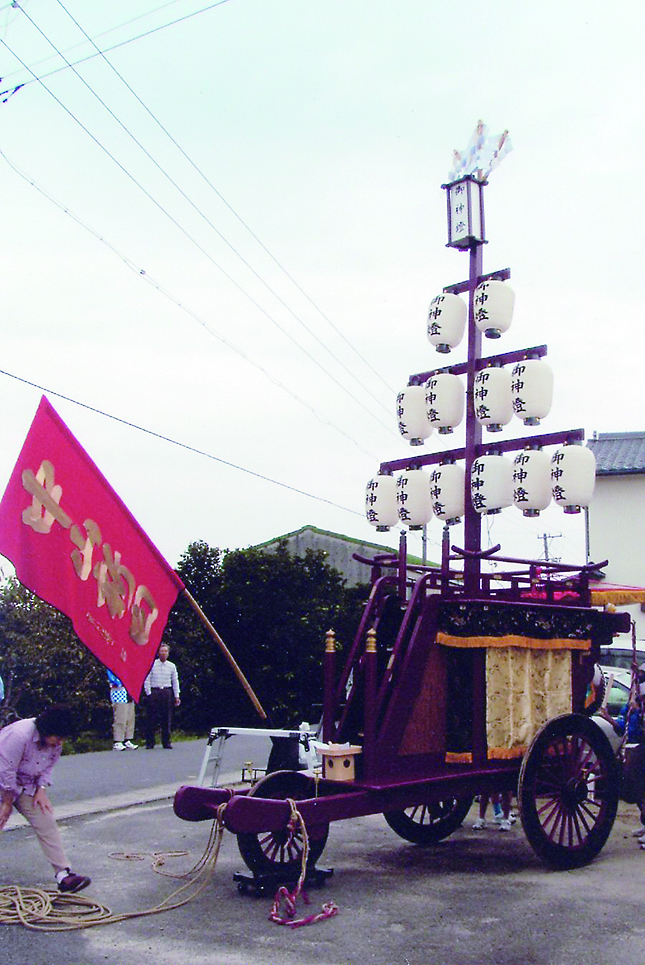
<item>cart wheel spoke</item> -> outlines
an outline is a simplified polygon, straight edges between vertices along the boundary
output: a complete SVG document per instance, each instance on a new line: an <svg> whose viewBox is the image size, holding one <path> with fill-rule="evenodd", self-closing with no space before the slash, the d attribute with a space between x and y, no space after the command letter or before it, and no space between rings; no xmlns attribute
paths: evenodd
<svg viewBox="0 0 645 965"><path fill-rule="evenodd" d="M461 826L470 808L473 798L471 796L466 798L453 798L431 803L420 803L404 810L384 812L384 817L391 828L401 837L416 844L427 845L440 841Z"/></svg>
<svg viewBox="0 0 645 965"><path fill-rule="evenodd" d="M254 874L268 874L299 869L304 845L303 833L299 827L293 830L286 827L275 832L245 833L237 835L239 850L246 864ZM298 771L278 771L268 775L254 785L248 797L269 798L280 800L291 798L297 801L311 796L311 782L307 776ZM312 866L320 857L324 849L328 834L328 828L324 833L309 841L309 862Z"/></svg>
<svg viewBox="0 0 645 965"><path fill-rule="evenodd" d="M593 721L586 717L572 714L556 718L548 723L536 736L525 756L520 774L519 803L522 821L527 838L534 849L546 863L559 867L575 867L591 861L605 844L615 818L618 801L619 778L616 760L606 737Z"/></svg>

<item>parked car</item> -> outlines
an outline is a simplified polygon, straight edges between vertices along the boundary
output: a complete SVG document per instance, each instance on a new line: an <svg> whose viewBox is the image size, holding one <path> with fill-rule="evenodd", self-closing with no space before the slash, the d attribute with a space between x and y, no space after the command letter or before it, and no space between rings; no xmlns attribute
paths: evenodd
<svg viewBox="0 0 645 965"><path fill-rule="evenodd" d="M606 704L607 709L612 716L616 716L627 702L629 697L631 682L631 671L618 668L617 666L605 665L600 665L607 683L612 676L613 680ZM631 650L630 652L630 662L631 660Z"/></svg>
<svg viewBox="0 0 645 965"><path fill-rule="evenodd" d="M629 671L631 669L633 658L633 651L631 647L627 647L622 644L613 644L601 649L601 664L603 667L618 668ZM637 664L645 663L645 649L637 644L642 644L642 641L637 641L636 658Z"/></svg>

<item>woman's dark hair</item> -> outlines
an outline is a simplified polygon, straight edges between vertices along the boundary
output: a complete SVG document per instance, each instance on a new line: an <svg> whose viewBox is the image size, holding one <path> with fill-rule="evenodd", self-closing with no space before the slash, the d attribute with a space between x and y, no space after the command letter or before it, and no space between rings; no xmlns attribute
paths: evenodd
<svg viewBox="0 0 645 965"><path fill-rule="evenodd" d="M76 723L73 711L66 705L60 704L58 705L53 705L42 712L36 719L36 727L39 734L42 738L50 736L67 737L75 736L77 729Z"/></svg>

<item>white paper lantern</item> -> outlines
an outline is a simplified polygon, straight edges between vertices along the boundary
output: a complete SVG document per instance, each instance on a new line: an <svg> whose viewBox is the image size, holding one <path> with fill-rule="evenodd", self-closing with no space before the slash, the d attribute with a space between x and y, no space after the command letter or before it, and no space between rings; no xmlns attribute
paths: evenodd
<svg viewBox="0 0 645 965"><path fill-rule="evenodd" d="M580 512L581 507L588 506L592 498L595 482L596 460L591 450L585 447L577 445L563 446L556 450L552 457L551 462L552 496L555 502L563 508L565 513L571 514Z"/></svg>
<svg viewBox="0 0 645 965"><path fill-rule="evenodd" d="M488 431L499 431L511 421L513 413L511 390L511 375L510 370L500 367L488 367L477 372L474 382L474 404L475 414L478 422L487 427Z"/></svg>
<svg viewBox="0 0 645 965"><path fill-rule="evenodd" d="M434 468L430 473L430 490L433 514L450 525L459 522L465 511L465 471L462 465L454 464L445 464Z"/></svg>
<svg viewBox="0 0 645 965"><path fill-rule="evenodd" d="M464 300L457 295L449 293L443 293L433 298L430 304L427 323L427 333L429 342L436 347L437 352L445 354L460 343L464 333L467 319L467 306Z"/></svg>
<svg viewBox="0 0 645 965"><path fill-rule="evenodd" d="M534 426L539 424L541 419L545 418L550 412L553 394L553 373L551 367L545 362L539 359L526 359L513 366L511 386L513 411L518 418L522 419L525 425Z"/></svg>
<svg viewBox="0 0 645 965"><path fill-rule="evenodd" d="M471 498L473 506L477 512L483 515L496 513L512 504L513 500L513 465L509 460L499 455L486 455L477 458L473 463L471 471Z"/></svg>
<svg viewBox="0 0 645 965"><path fill-rule="evenodd" d="M397 395L397 415L399 431L403 437L409 440L411 445L417 446L423 444L423 440L429 437L433 430L427 416L425 396L426 391L424 386L411 385Z"/></svg>
<svg viewBox="0 0 645 965"><path fill-rule="evenodd" d="M368 482L366 489L365 503L367 520L371 525L375 526L378 532L387 532L390 527L398 524L398 512L396 488L396 481L394 476L379 473Z"/></svg>
<svg viewBox="0 0 645 965"><path fill-rule="evenodd" d="M474 303L475 323L478 329L488 338L499 338L510 326L512 319L515 295L512 288L504 282L495 280L491 280L481 283L476 289L474 295Z"/></svg>
<svg viewBox="0 0 645 965"><path fill-rule="evenodd" d="M403 471L397 479L397 500L399 520L411 530L420 529L429 522L432 516L429 475L421 469L409 469Z"/></svg>
<svg viewBox="0 0 645 965"><path fill-rule="evenodd" d="M454 428L460 424L463 418L465 406L465 395L463 383L458 376L448 373L440 373L431 377L426 383L426 404L428 420L433 427L438 428L439 434L446 434L452 432Z"/></svg>
<svg viewBox="0 0 645 965"><path fill-rule="evenodd" d="M536 516L547 507L551 499L551 461L549 455L540 449L529 449L518 453L513 462L513 501L515 506L522 511L525 516Z"/></svg>

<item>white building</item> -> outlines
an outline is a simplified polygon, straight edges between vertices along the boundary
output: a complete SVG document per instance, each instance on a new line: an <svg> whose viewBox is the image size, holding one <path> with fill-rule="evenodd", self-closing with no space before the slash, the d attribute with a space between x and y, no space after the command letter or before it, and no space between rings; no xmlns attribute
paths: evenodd
<svg viewBox="0 0 645 965"><path fill-rule="evenodd" d="M596 484L593 499L587 511L587 561L598 562L609 559L608 565L604 570L606 583L645 587L645 432L597 433L587 444L596 457ZM619 608L628 610L636 624L636 635L641 647L645 637L645 604L641 603ZM631 641L627 635L621 635L621 643L630 647Z"/></svg>

